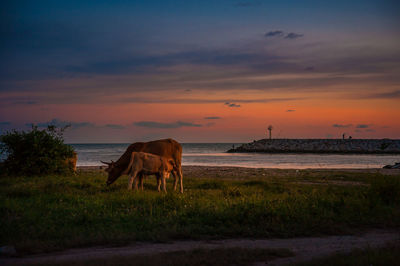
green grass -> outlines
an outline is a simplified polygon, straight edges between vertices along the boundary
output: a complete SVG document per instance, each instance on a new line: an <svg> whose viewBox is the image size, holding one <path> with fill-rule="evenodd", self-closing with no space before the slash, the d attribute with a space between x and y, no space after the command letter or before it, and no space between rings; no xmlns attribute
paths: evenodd
<svg viewBox="0 0 400 266"><path fill-rule="evenodd" d="M349 253L343 254L336 254L325 258L312 260L312 261L299 264L297 266L317 266L321 265L330 266L343 266L347 265L356 266L369 266L374 265L391 266L395 266L399 265L400 257L400 243L394 243L382 248L378 248L356 249Z"/></svg>
<svg viewBox="0 0 400 266"><path fill-rule="evenodd" d="M131 241L167 241L175 239L210 239L240 237L255 238L308 236L355 233L370 228L388 228L400 226L400 177L368 173L363 181L364 186L316 185L295 182L307 180L319 181L336 179L337 172L325 172L324 177L308 176L307 173L279 178L260 175L256 172L249 177L213 178L209 176L184 176L185 194L173 193L170 180L168 184L169 194L157 193L155 177L146 178L144 192L127 191L127 177L122 177L114 184L109 187L105 186L105 173L95 171L82 172L75 176L7 177L0 177L0 246L14 245L20 253L30 253L56 250L71 247L105 244L123 245ZM361 180L358 173L348 177L340 176L338 180Z"/></svg>
<svg viewBox="0 0 400 266"><path fill-rule="evenodd" d="M83 260L78 262L76 261L68 261L61 263L50 262L42 265L84 265L88 266L109 265L131 265L142 266L163 265L167 266L182 265L189 265L193 266L202 265L252 265L256 262L267 262L277 258L294 256L291 251L284 249L260 249L230 248L218 248L216 249L196 249L188 251L182 251L168 252L149 255L144 255L118 256L107 258Z"/></svg>

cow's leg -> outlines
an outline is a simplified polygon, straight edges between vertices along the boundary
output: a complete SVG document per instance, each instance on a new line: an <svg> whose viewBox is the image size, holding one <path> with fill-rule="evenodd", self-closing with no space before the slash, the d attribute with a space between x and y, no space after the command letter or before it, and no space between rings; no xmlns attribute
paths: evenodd
<svg viewBox="0 0 400 266"><path fill-rule="evenodd" d="M174 177L174 191L176 191L178 179L177 177L178 177L177 171L173 170L175 171L172 171L172 173Z"/></svg>
<svg viewBox="0 0 400 266"><path fill-rule="evenodd" d="M180 192L183 193L183 178L182 169L180 168L179 167L178 172L180 183Z"/></svg>
<svg viewBox="0 0 400 266"><path fill-rule="evenodd" d="M162 178L163 190L165 193L167 193L166 186L166 178L163 174Z"/></svg>
<svg viewBox="0 0 400 266"><path fill-rule="evenodd" d="M177 187L178 181L179 179L180 185L180 192L183 193L183 176L181 168L176 171L173 171L172 173L174 177L174 190L175 192Z"/></svg>
<svg viewBox="0 0 400 266"><path fill-rule="evenodd" d="M135 177L134 182L135 189L137 192L138 188L138 180L140 177L140 173L139 175Z"/></svg>
<svg viewBox="0 0 400 266"><path fill-rule="evenodd" d="M143 192L144 188L143 184L144 178L144 174L140 174L139 179L141 189Z"/></svg>
<svg viewBox="0 0 400 266"><path fill-rule="evenodd" d="M161 182L161 176L160 175L156 175L157 182L157 186L158 192L160 192Z"/></svg>
<svg viewBox="0 0 400 266"><path fill-rule="evenodd" d="M131 176L128 183L128 190L132 190L132 185L134 181L135 183L135 190L137 190L137 184L136 179L138 172L136 171L134 171Z"/></svg>

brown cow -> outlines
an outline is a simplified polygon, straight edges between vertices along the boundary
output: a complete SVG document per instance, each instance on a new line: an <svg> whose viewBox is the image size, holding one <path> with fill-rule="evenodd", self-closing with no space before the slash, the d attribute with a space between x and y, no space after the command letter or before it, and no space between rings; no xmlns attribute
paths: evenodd
<svg viewBox="0 0 400 266"><path fill-rule="evenodd" d="M172 159L176 168L172 172L174 179L174 190L176 190L178 178L180 182L180 192L183 193L183 180L181 164L182 152L182 148L180 144L176 141L172 139L163 139L159 140L147 142L138 142L131 144L120 158L115 162L111 161L110 163L106 162L101 162L108 165L108 168L106 170L108 173L107 185L111 184L117 180L121 175L128 174L127 169L131 158L132 152L144 152L153 154L161 156L167 159L167 160ZM143 181L141 173L139 179L143 189Z"/></svg>
<svg viewBox="0 0 400 266"><path fill-rule="evenodd" d="M65 162L70 169L75 173L76 173L77 169L76 165L77 163L77 158L78 160L77 153L75 152L73 152L73 156L69 158L65 159Z"/></svg>
<svg viewBox="0 0 400 266"><path fill-rule="evenodd" d="M170 173L175 169L173 159L166 159L160 156L148 153L140 152L132 152L131 159L126 171L127 171L130 176L128 184L128 189L132 189L133 181L135 184L135 190L137 190L137 185L136 178L138 174L145 175L156 175L157 179L158 191L160 192L161 182L163 185L163 191L166 192L166 178L169 178Z"/></svg>

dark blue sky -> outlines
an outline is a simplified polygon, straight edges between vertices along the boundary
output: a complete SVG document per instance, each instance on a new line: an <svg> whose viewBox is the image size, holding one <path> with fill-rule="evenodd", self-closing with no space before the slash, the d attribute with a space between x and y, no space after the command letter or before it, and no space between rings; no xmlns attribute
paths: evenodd
<svg viewBox="0 0 400 266"><path fill-rule="evenodd" d="M7 126L18 123L52 121L59 112L40 119L39 115L9 114L12 108L45 108L52 104L87 104L102 103L111 105L121 103L219 103L223 106L226 101L234 104L245 103L308 99L311 92L349 94L340 96L349 99L375 99L387 94L399 99L400 40L399 1L261 1L206 1L3 1L0 17L0 104L9 109L0 109L0 122ZM75 121L92 124L96 121ZM182 100L182 91L188 95ZM75 116L63 119L76 120Z"/></svg>
<svg viewBox="0 0 400 266"><path fill-rule="evenodd" d="M394 34L399 34L399 3L394 1L259 1L6 1L2 8L1 35L1 75L2 79L15 78L39 78L53 76L73 75L83 73L114 73L137 71L148 71L148 66L173 64L177 62L195 62L236 63L238 58L230 54L230 49L239 49L252 42L259 41L267 31L281 30L288 34L300 34L312 41L339 41L354 36L368 40L383 38L392 38ZM227 51L223 58L214 59L217 49Z"/></svg>

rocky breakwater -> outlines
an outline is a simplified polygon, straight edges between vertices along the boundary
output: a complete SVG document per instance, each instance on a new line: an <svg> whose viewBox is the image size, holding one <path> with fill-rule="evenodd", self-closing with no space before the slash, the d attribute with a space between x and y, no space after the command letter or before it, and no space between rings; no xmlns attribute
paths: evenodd
<svg viewBox="0 0 400 266"><path fill-rule="evenodd" d="M386 139L271 139L262 139L248 144L244 144L236 148L231 149L227 152L254 152L277 153L342 153L365 154L371 153L388 154L400 154L400 140Z"/></svg>

